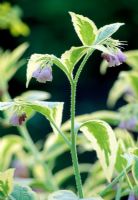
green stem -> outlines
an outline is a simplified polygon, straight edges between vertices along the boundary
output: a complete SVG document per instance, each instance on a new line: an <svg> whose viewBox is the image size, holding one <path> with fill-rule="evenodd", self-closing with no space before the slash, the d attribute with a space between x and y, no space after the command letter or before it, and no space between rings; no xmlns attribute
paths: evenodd
<svg viewBox="0 0 138 200"><path fill-rule="evenodd" d="M114 185L115 185L119 182L122 177L126 176L126 172L127 173L131 170L131 166L129 166L124 170L110 183L104 190L99 193L100 196L104 197L110 189L112 189Z"/></svg>
<svg viewBox="0 0 138 200"><path fill-rule="evenodd" d="M75 79L76 86L78 82L78 80L83 69L85 65L92 53L93 53L94 49L90 49L86 55L85 56L81 64L76 73L75 77L74 81Z"/></svg>
<svg viewBox="0 0 138 200"><path fill-rule="evenodd" d="M76 140L75 123L75 115L76 99L76 92L78 80L81 73L88 59L92 53L93 51L93 49L90 49L84 58L81 64L76 73L75 79L70 82L71 84L71 116L71 141L72 145L71 150L71 154L73 165L75 177L76 183L78 194L80 198L84 198L83 197L82 182L79 169L78 157L77 155Z"/></svg>
<svg viewBox="0 0 138 200"><path fill-rule="evenodd" d="M71 143L72 141L71 153L73 165L75 177L76 183L77 188L79 197L82 198L83 198L82 184L79 168L78 159L76 145L76 141L75 124L75 113L76 97L76 85L72 83L71 88Z"/></svg>
<svg viewBox="0 0 138 200"><path fill-rule="evenodd" d="M58 127L52 119L49 121L51 122L53 126L58 132L62 137L68 146L70 150L71 148L71 143L66 136Z"/></svg>
<svg viewBox="0 0 138 200"><path fill-rule="evenodd" d="M121 185L123 181L124 176L123 178L121 178L118 184L117 188L116 197L115 195L115 200L120 200L121 199L121 195L122 191Z"/></svg>

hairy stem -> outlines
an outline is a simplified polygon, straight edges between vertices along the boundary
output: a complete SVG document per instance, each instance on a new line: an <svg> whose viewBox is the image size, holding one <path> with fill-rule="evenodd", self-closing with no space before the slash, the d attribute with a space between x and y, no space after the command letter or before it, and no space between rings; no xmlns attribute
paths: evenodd
<svg viewBox="0 0 138 200"><path fill-rule="evenodd" d="M75 113L76 97L76 86L73 82L72 84L71 87L71 143L72 141L71 153L73 165L75 177L76 183L77 188L79 197L82 198L83 198L82 184L79 168L77 153L76 145L76 141L75 124Z"/></svg>
<svg viewBox="0 0 138 200"><path fill-rule="evenodd" d="M81 73L88 59L92 53L93 51L93 49L90 49L84 58L76 73L74 80L72 80L71 85L71 111L70 109L71 115L71 141L72 145L71 150L71 154L73 165L75 177L77 189L79 197L79 198L83 198L82 182L79 169L78 157L77 155L76 140L75 123L75 115L76 99L76 92L78 80Z"/></svg>
<svg viewBox="0 0 138 200"><path fill-rule="evenodd" d="M89 50L85 56L83 60L76 73L75 77L74 81L75 79L76 86L78 82L78 80L83 69L85 65L92 53L93 53L94 49L89 49Z"/></svg>

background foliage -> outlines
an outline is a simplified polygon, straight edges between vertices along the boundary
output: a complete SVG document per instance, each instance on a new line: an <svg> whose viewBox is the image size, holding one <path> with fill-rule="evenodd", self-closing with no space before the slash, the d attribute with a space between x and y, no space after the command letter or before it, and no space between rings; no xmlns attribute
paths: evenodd
<svg viewBox="0 0 138 200"><path fill-rule="evenodd" d="M58 57L68 46L68 50L72 44L73 45L79 46L80 42L72 29L72 25L69 19L68 11L73 11L87 16L93 20L99 27L105 24L116 22L117 21L124 22L127 24L114 36L118 39L128 41L129 46L125 50L136 49L138 45L138 38L136 37L138 33L138 4L137 0L118 0L114 1L106 0L72 0L68 1L62 0L41 0L37 1L31 0L12 0L9 2L15 5L19 5L23 11L23 19L29 26L31 31L29 36L25 37L20 36L15 38L11 36L8 30L1 30L1 35L0 46L5 49L13 49L26 40L30 45L24 57L27 58L34 52L41 53L53 53ZM81 81L79 85L77 99L78 102L77 107L77 114L82 114L106 108L106 101L108 92L112 84L117 77L119 71L128 69L128 66L122 65L116 68L108 68L107 74L103 76L100 73L99 66L101 61L98 54L95 60L90 59L85 70L82 75ZM67 105L69 102L69 86L63 73L61 72L55 67L54 70L54 79L52 83L48 83L45 85L38 84L34 82L30 85L29 89L42 89L48 91L52 94L51 100L67 102L65 104L65 111L64 120L68 118L69 109ZM13 97L18 95L25 90L25 77L26 65L17 72L15 78L11 80L9 89ZM48 124L44 123L43 127L40 125L45 121L43 117L37 114L29 123L29 125L32 129L33 138L38 139L46 136L45 127L49 131ZM39 135L35 134L39 132ZM36 121L38 122L36 126Z"/></svg>

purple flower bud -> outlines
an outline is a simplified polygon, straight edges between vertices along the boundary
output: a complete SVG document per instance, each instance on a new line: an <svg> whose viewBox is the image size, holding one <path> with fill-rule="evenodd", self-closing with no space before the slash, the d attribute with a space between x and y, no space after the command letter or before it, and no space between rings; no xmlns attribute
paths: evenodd
<svg viewBox="0 0 138 200"><path fill-rule="evenodd" d="M52 81L53 77L52 76L52 70L50 66L49 65L43 68L39 67L37 70L33 72L32 77L36 78L37 81L41 83L46 83L46 81Z"/></svg>
<svg viewBox="0 0 138 200"><path fill-rule="evenodd" d="M27 118L26 113L19 114L19 115L16 113L15 113L11 116L10 121L10 123L14 126L18 126L23 124L25 122L26 118Z"/></svg>
<svg viewBox="0 0 138 200"><path fill-rule="evenodd" d="M121 64L126 61L126 57L120 49L118 49L118 51L112 55L106 53L102 53L102 55L103 59L104 59L109 63L109 67L119 66Z"/></svg>
<svg viewBox="0 0 138 200"><path fill-rule="evenodd" d="M131 131L135 130L137 124L137 120L136 117L133 117L128 120L125 120L121 122L120 121L119 128L124 129L130 130Z"/></svg>

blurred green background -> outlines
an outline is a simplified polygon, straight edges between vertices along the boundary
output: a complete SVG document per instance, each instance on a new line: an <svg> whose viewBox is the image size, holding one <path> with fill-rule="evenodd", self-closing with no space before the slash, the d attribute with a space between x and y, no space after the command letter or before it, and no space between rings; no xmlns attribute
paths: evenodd
<svg viewBox="0 0 138 200"><path fill-rule="evenodd" d="M31 30L29 37L22 37L22 36L14 38L10 35L9 31L5 30L0 31L1 35L0 46L5 49L13 49L25 41L29 43L29 48L24 56L27 61L32 53L43 53L54 54L59 57L63 52L73 46L80 46L81 44L73 28L68 11L72 11L90 18L95 22L98 27L100 27L106 24L116 22L123 22L127 23L113 37L122 41L128 41L128 45L125 50L138 49L138 0L12 0L8 1L13 5L19 5L23 11L23 20L27 23ZM77 93L77 102L76 113L79 114L87 113L98 110L107 108L106 103L107 96L110 88L117 77L119 71L128 69L128 67L124 65L114 68L109 68L107 74L103 76L99 71L99 67L102 60L99 52L95 52L93 56L89 60L80 80ZM64 121L69 118L70 88L65 75L57 68L53 66L53 76L54 78L52 83L40 84L34 81L31 82L29 89L36 89L45 90L51 93L52 96L51 101L64 101L65 103L63 122ZM50 128L48 124L42 116L37 114L29 123L29 128L31 129L31 133L36 140L45 137L46 133L50 131ZM9 90L13 98L26 90L25 85L25 79L26 65L17 72L15 77L10 82ZM123 102L120 102L121 105Z"/></svg>

